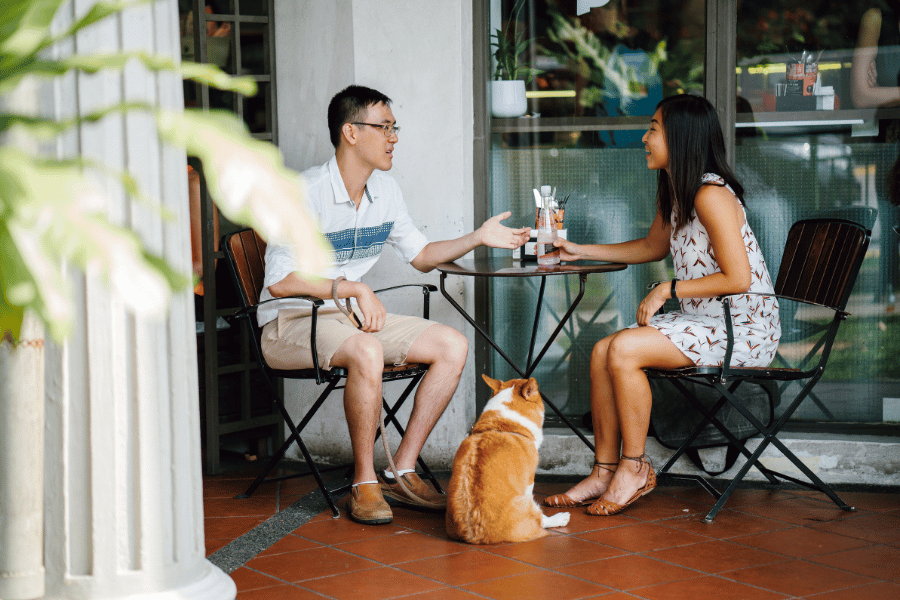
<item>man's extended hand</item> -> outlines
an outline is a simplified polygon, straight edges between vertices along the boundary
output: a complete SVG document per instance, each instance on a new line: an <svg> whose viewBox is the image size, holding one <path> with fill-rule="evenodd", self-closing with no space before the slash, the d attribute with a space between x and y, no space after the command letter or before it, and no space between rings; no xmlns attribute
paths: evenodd
<svg viewBox="0 0 900 600"><path fill-rule="evenodd" d="M487 220L483 224L479 229L479 233L481 244L487 246L497 248L513 249L518 248L527 242L530 237L530 228L526 227L514 229L502 225L501 222L511 216L511 211L506 211Z"/></svg>

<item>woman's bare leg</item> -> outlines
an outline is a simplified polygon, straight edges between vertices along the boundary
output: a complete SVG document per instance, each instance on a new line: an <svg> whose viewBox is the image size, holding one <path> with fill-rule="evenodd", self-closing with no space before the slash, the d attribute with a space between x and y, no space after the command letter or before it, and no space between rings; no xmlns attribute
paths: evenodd
<svg viewBox="0 0 900 600"><path fill-rule="evenodd" d="M619 453L620 441L618 419L612 386L607 367L608 351L611 340L618 334L613 334L601 340L594 346L591 357L590 369L591 383L591 409L595 446L595 461L602 465L595 463L589 476L566 492L567 496L577 502L599 497L607 488L619 461Z"/></svg>
<svg viewBox="0 0 900 600"><path fill-rule="evenodd" d="M692 361L683 354L667 337L654 327L646 326L621 331L615 335L609 346L607 364L622 442L622 456L638 457L644 454L652 401L649 382L643 369L649 367L670 369L694 365ZM602 498L621 505L630 500L637 490L645 485L649 472L646 464L622 458L616 472Z"/></svg>

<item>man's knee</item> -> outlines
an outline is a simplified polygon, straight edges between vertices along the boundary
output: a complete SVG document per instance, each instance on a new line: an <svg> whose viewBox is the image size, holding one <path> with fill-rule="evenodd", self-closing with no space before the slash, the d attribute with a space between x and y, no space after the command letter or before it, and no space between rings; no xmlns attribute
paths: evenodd
<svg viewBox="0 0 900 600"><path fill-rule="evenodd" d="M450 327L444 326L440 334L442 341L442 350L443 358L447 361L459 365L461 369L464 365L468 354L468 340L462 333Z"/></svg>
<svg viewBox="0 0 900 600"><path fill-rule="evenodd" d="M456 366L461 371L465 364L468 352L468 340L462 333L448 326L440 324L434 324L424 331L410 348L409 357L410 362L420 362L430 364L447 364Z"/></svg>
<svg viewBox="0 0 900 600"><path fill-rule="evenodd" d="M372 335L361 333L347 339L336 354L333 363L355 371L381 373L384 367L384 352L381 342Z"/></svg>

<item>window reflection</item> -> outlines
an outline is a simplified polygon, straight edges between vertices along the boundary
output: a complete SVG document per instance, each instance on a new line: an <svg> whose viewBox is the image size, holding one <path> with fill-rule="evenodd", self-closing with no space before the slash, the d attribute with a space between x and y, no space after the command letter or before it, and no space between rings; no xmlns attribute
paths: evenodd
<svg viewBox="0 0 900 600"><path fill-rule="evenodd" d="M648 116L653 114L657 102L667 95L684 92L703 93L706 0L610 0L601 6L594 6L579 14L576 0L528 0L520 11L516 10L520 5L512 0L494 0L492 32L498 31L509 41L518 33L531 43L519 58L535 75L528 80L528 115L543 117L585 117L598 118ZM638 147L642 132L606 132L583 135L543 135L538 143L575 144L582 147ZM520 143L513 135L513 144Z"/></svg>
<svg viewBox="0 0 900 600"><path fill-rule="evenodd" d="M897 11L900 3L875 0L849 3L837 0L813 0L800 4L783 0L745 0L738 3L737 41L737 132L736 167L747 190L748 214L773 272L776 268L787 227L797 218L826 213L858 217L867 209L878 209L877 220L872 221L872 244L851 300L851 317L841 331L816 399L800 408L793 420L879 422L885 420L881 399L900 395L900 364L892 358L900 332L900 318L896 313L896 294L900 281L900 239L891 229L898 221L898 210L889 200L900 140L900 24ZM806 346L802 336L782 339L782 356L801 356Z"/></svg>

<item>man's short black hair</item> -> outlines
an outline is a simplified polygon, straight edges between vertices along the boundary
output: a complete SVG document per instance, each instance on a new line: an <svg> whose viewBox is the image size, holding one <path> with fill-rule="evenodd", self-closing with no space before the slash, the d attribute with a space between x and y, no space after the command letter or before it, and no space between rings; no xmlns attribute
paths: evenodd
<svg viewBox="0 0 900 600"><path fill-rule="evenodd" d="M367 87L355 85L351 85L335 95L330 102L327 115L330 138L334 148L338 147L341 136L341 129L344 123L360 122L369 107L381 103L389 105L392 100L382 93Z"/></svg>

